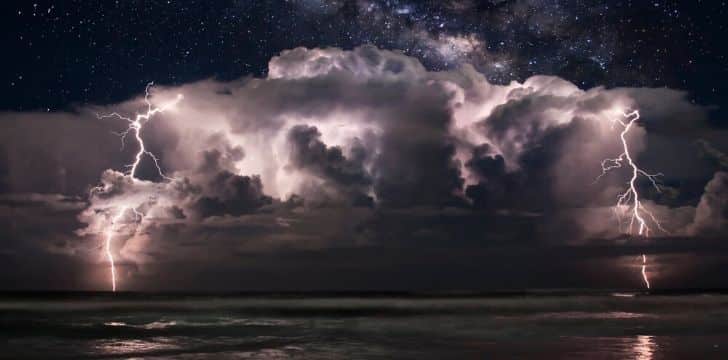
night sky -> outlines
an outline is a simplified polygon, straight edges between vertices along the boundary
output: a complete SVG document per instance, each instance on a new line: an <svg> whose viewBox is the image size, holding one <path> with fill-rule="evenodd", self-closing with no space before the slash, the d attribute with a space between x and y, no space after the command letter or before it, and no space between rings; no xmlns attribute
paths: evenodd
<svg viewBox="0 0 728 360"><path fill-rule="evenodd" d="M5 51L0 86L0 289L109 289L109 265L103 242L111 230L120 290L480 290L534 288L642 288L641 254L647 254L649 278L656 288L728 287L728 162L727 27L728 6L725 1L366 0L170 1L10 1L2 4ZM618 221L613 207L630 177L626 164L597 180L606 159L620 156L620 122L634 109L642 116L626 138L637 164L649 174L660 173L657 190L644 175L634 183L650 219L649 237L629 230L629 218ZM122 117L145 112L144 91L148 83L150 104L169 107L145 123L140 135L160 166L146 153L135 173L129 168L140 145L129 134L122 147L118 137L129 125Z"/></svg>

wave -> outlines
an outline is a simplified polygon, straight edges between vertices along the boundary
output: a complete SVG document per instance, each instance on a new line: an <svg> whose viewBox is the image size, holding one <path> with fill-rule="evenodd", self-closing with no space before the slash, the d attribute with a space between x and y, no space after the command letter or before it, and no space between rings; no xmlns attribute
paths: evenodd
<svg viewBox="0 0 728 360"><path fill-rule="evenodd" d="M208 327L246 326L290 326L296 324L295 322L286 320L268 319L224 318L210 321L172 320L160 320L139 324L131 324L120 321L111 321L102 323L104 326L113 327L124 327L150 330L165 329L173 327L199 327L203 328ZM88 325L88 323L83 324Z"/></svg>

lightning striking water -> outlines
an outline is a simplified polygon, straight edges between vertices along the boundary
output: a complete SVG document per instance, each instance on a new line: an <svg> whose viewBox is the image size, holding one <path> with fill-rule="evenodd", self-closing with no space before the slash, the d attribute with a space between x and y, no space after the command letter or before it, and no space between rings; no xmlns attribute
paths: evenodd
<svg viewBox="0 0 728 360"><path fill-rule="evenodd" d="M106 255L110 265L111 276L112 286L112 291L115 292L116 290L116 277L115 264L113 254L111 250L111 244L113 237L115 233L115 229L117 224L121 219L125 213L127 209L126 207L122 207L116 216L112 220L111 225L108 229L106 233L105 248Z"/></svg>
<svg viewBox="0 0 728 360"><path fill-rule="evenodd" d="M147 149L141 134L144 125L151 120L154 115L164 112L175 106L183 98L182 94L178 94L176 98L158 107L152 106L150 89L154 85L152 81L146 86L144 100L148 110L144 113L137 113L133 118L122 115L116 112L103 115L97 115L98 119L113 118L117 118L125 121L129 124L126 130L117 134L121 137L122 150L125 145L126 137L132 132L139 148L132 163L126 166L129 170L128 174L133 182L136 180L135 176L138 168L145 155L152 159L157 170L160 176L167 180L174 180L164 174L159 163L159 158ZM112 250L112 241L118 227L118 223L121 221L127 210L131 209L138 218L143 218L143 214L135 209L134 207L122 206L111 220L111 223L106 232L104 249L110 266L112 292L116 292L116 271L114 258Z"/></svg>
<svg viewBox="0 0 728 360"><path fill-rule="evenodd" d="M638 167L633 160L626 138L627 135L634 125L640 118L639 110L635 110L629 113L622 113L626 120L616 119L614 123L623 127L620 136L623 151L618 157L603 160L601 164L602 172L597 178L597 181L611 170L623 167L625 164L631 171L631 176L629 180L627 189L619 195L615 209L619 222L620 230L622 230L622 214L625 213L629 214L629 225L625 232L628 234L633 234L636 227L636 235L648 237L650 233L650 223L663 232L667 232L662 226L656 217L648 210L643 205L640 200L640 195L637 189L636 183L640 176L647 178L655 189L660 193L660 188L657 179L662 173L651 174L646 172ZM650 283L646 272L647 258L645 254L641 254L642 262L641 274L646 288L650 289Z"/></svg>
<svg viewBox="0 0 728 360"><path fill-rule="evenodd" d="M648 278L646 274L646 255L644 254L642 254L642 264L641 271L643 279L647 288L649 289L650 287L650 283Z"/></svg>

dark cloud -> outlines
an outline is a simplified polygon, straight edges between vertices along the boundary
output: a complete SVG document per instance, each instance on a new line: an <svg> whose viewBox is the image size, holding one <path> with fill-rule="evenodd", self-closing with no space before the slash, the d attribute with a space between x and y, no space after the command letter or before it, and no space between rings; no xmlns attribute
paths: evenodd
<svg viewBox="0 0 728 360"><path fill-rule="evenodd" d="M8 154L4 147L0 144L0 193L3 193L9 191L9 165L8 167L9 161Z"/></svg>
<svg viewBox="0 0 728 360"><path fill-rule="evenodd" d="M110 165L120 163L130 152L120 150L118 139L111 133L117 129L110 122L98 121L92 113L55 113L51 114L33 113L4 113L3 117L4 129L0 135L0 141L4 146L5 187L12 192L43 192L73 194L84 194L90 185L96 182L101 171Z"/></svg>
<svg viewBox="0 0 728 360"><path fill-rule="evenodd" d="M227 172L222 172L213 177L208 185L209 189L208 193L197 200L194 206L195 210L203 217L207 217L217 215L230 215L235 216L252 212L265 205L272 203L272 198L263 194L262 185L259 176L240 176Z"/></svg>
<svg viewBox="0 0 728 360"><path fill-rule="evenodd" d="M476 174L479 181L477 184L467 186L466 191L466 195L472 200L475 207L481 209L496 209L505 208L509 204L508 197L513 195L517 189L519 175L506 172L505 160L502 155L492 153L491 145L485 144L475 148L472 153L472 157L465 165Z"/></svg>
<svg viewBox="0 0 728 360"><path fill-rule="evenodd" d="M296 125L288 132L288 141L291 146L291 165L308 172L323 180L317 187L323 189L318 192L324 193L328 191L338 192L353 204L360 206L370 206L374 203L372 197L367 194L367 189L372 181L364 166L368 156L367 150L360 143L355 142L351 149L351 159L344 157L341 147L327 147L320 139L321 135L316 128L304 125Z"/></svg>
<svg viewBox="0 0 728 360"><path fill-rule="evenodd" d="M702 155L706 158L715 163L716 167L722 170L728 170L728 155L727 155L716 148L709 142L703 139L698 139L696 143Z"/></svg>
<svg viewBox="0 0 728 360"><path fill-rule="evenodd" d="M695 233L701 234L718 235L724 235L728 233L728 173L724 172L717 172L711 181L706 185L705 190L697 207L693 226L691 230Z"/></svg>

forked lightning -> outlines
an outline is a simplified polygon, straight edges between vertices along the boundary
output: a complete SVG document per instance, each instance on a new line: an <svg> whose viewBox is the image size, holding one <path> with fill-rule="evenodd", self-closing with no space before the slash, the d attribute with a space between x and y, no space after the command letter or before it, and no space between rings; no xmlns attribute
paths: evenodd
<svg viewBox="0 0 728 360"><path fill-rule="evenodd" d="M660 188L657 178L662 175L661 173L651 174L644 171L635 164L627 142L626 136L640 118L639 110L635 110L628 113L623 113L624 119L614 119L615 123L622 127L620 138L623 151L618 157L603 160L601 164L602 173L597 177L597 181L611 170L627 165L631 173L626 190L618 196L615 211L618 217L621 232L624 221L622 217L625 212L629 217L628 226L625 232L632 235L636 231L636 235L648 237L651 231L650 223L661 231L666 232L656 217L642 204L636 183L641 176L649 180L653 187L659 192ZM649 290L650 284L646 271L647 261L646 254L642 254L642 264L641 273L645 285Z"/></svg>
<svg viewBox="0 0 728 360"><path fill-rule="evenodd" d="M172 180L163 173L159 162L159 158L146 148L141 133L144 125L151 120L154 115L168 110L178 104L183 98L182 94L178 94L176 98L158 107L152 106L150 90L154 83L150 83L146 86L144 100L148 110L144 113L137 113L133 118L124 116L116 112L103 115L97 115L98 119L111 118L117 118L125 121L129 124L126 130L117 134L121 137L122 149L125 145L126 137L132 132L139 147L132 164L126 165L129 170L128 174L133 182L137 180L135 178L138 167L145 155L152 159L160 176L165 179ZM112 241L126 212L131 209L137 217L144 217L134 207L123 206L117 209L105 234L105 243L104 248L110 267L112 291L116 292L116 270L112 247Z"/></svg>

